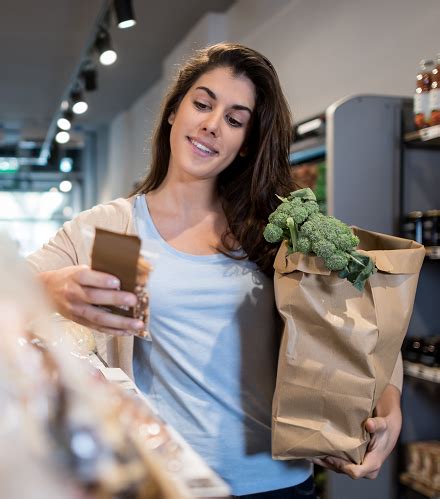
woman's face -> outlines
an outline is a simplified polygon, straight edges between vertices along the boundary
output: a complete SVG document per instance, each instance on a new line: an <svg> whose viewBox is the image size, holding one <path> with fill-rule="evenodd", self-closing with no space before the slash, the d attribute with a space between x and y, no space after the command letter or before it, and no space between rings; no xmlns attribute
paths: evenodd
<svg viewBox="0 0 440 499"><path fill-rule="evenodd" d="M197 80L184 97L175 113L171 114L169 121L171 125L170 142L171 152L170 156L169 171L177 174L184 179L212 179L230 165L242 148L255 104L255 86L245 75L235 76L229 68L219 67L204 74Z"/></svg>

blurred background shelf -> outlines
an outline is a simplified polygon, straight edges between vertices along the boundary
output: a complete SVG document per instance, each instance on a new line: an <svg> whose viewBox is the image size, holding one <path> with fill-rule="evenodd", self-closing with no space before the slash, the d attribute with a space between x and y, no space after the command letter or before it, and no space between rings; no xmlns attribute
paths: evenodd
<svg viewBox="0 0 440 499"><path fill-rule="evenodd" d="M436 125L404 134L404 142L409 145L428 147L440 147L440 125Z"/></svg>
<svg viewBox="0 0 440 499"><path fill-rule="evenodd" d="M440 367L429 367L422 364L408 361L404 361L404 372L406 375L440 384Z"/></svg>
<svg viewBox="0 0 440 499"><path fill-rule="evenodd" d="M407 473L402 473L399 478L400 483L411 489L415 491L423 497L431 499L440 499L440 492L434 490L420 482L416 481Z"/></svg>

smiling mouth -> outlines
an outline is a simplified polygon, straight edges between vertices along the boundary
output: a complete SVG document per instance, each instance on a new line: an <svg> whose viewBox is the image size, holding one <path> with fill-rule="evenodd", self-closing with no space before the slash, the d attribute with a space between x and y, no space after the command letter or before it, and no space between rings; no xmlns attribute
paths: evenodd
<svg viewBox="0 0 440 499"><path fill-rule="evenodd" d="M210 148L190 137L186 137L192 145L200 152L210 156L214 156L218 154L219 153L215 150Z"/></svg>

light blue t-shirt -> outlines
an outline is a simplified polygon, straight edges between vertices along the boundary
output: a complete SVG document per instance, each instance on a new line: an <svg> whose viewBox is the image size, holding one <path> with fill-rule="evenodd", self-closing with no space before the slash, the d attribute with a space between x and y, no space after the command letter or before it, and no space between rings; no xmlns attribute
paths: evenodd
<svg viewBox="0 0 440 499"><path fill-rule="evenodd" d="M154 225L144 195L136 199L134 210L136 226L144 248L160 255L153 263L154 269L149 280L151 342L135 337L134 354L134 371L136 383L152 401L165 421L172 425L221 477L231 485L233 495L241 495L288 487L303 482L311 473L311 464L305 461L276 461L271 459L271 405L275 383L280 325L275 311L272 281L260 271L254 263L247 260L234 260L221 254L197 256L177 251L162 238Z"/></svg>

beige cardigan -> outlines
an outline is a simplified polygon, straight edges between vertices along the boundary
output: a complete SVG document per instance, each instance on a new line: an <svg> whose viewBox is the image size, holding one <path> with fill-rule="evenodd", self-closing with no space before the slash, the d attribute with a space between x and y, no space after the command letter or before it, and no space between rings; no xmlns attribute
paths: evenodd
<svg viewBox="0 0 440 499"><path fill-rule="evenodd" d="M90 250L84 243L84 236L81 231L86 226L100 228L131 235L136 234L133 216L134 197L126 199L120 198L106 204L102 204L81 213L73 220L65 223L53 238L39 250L28 257L28 261L35 271L40 272L59 269L67 266L85 264L90 265ZM107 362L111 367L121 367L133 380L133 337L129 336L116 337L94 331L98 352ZM399 354L390 383L394 385L401 391L403 379L403 373L401 357Z"/></svg>

